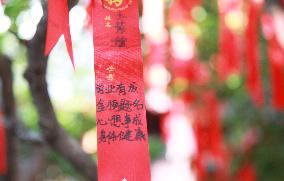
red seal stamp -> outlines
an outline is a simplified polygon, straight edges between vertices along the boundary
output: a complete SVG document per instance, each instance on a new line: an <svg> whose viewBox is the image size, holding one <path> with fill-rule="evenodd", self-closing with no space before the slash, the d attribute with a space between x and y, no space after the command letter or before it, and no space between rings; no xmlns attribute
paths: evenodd
<svg viewBox="0 0 284 181"><path fill-rule="evenodd" d="M125 10L132 4L132 0L102 0L103 7L111 11L121 11Z"/></svg>

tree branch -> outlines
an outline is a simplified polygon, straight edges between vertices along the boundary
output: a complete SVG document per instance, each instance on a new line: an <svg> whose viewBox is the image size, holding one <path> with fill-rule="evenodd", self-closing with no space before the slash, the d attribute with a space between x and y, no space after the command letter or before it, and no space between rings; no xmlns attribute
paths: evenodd
<svg viewBox="0 0 284 181"><path fill-rule="evenodd" d="M44 56L44 45L46 34L47 21L46 18L46 8L45 8L44 14L37 28L36 34L33 39L29 41L27 46L28 50L28 66L25 73L25 77L29 84L33 100L40 118L40 127L45 140L52 149L53 149L70 163L83 175L89 179L95 181L97 180L97 168L95 163L90 156L85 153L77 142L66 134L59 124L52 104L49 95L47 87L48 87L46 80L47 61L47 57Z"/></svg>
<svg viewBox="0 0 284 181"><path fill-rule="evenodd" d="M3 106L5 118L5 122L7 135L7 141L8 163L8 172L6 176L6 180L13 181L20 180L17 178L21 178L24 176L29 178L33 177L38 169L34 169L29 166L25 166L30 172L23 172L23 175L19 173L20 165L18 162L18 150L19 140L26 143L31 144L35 149L35 145L38 151L43 145L43 141L39 135L39 134L28 132L22 122L18 117L16 111L15 98L13 92L13 80L11 64L11 60L7 57L2 56L0 59L0 75L2 82L2 88ZM36 168L38 164L36 162L33 167ZM30 159L34 159L33 157ZM39 156L36 157L39 158Z"/></svg>
<svg viewBox="0 0 284 181"><path fill-rule="evenodd" d="M15 104L14 97L12 93L13 92L12 85L12 75L11 66L9 58L5 57L1 57L0 60L0 76L2 80L2 90L3 106L3 110L5 117L10 121L5 121L6 126L7 152L8 172L6 175L6 180L12 181L16 181L17 179L18 167L17 169L18 143L15 134L16 126L15 115L14 117L15 109Z"/></svg>

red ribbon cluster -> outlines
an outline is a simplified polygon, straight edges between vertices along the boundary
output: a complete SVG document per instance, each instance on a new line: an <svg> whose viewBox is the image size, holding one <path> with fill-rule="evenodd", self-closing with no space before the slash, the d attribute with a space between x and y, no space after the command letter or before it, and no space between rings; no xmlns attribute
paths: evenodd
<svg viewBox="0 0 284 181"><path fill-rule="evenodd" d="M281 46L280 39L275 31L275 17L268 14L264 15L263 2L251 0L247 1L225 0L219 0L220 30L220 36L219 44L220 49L219 58L216 69L221 80L226 80L231 74L235 73L239 74L241 69L242 52L244 52L245 57L244 67L246 86L250 96L251 96L253 102L258 106L262 106L264 103L264 95L261 70L260 41L259 30L261 23L261 17L264 16L263 27L264 34L267 41L267 49L270 66L271 83L272 91L272 105L278 109L284 109L284 99L283 90L284 92L283 77L283 47ZM241 36L228 27L228 22L225 20L230 17L230 13L234 13L234 9L240 8L240 4L243 4L247 11L247 23L244 36L244 47L240 46L241 41L240 40Z"/></svg>

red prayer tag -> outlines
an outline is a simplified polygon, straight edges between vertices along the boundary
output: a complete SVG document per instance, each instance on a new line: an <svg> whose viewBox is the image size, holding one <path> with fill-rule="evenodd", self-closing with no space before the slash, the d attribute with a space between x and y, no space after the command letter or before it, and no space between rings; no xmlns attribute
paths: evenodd
<svg viewBox="0 0 284 181"><path fill-rule="evenodd" d="M140 40L139 21L137 0L118 0L114 1L104 0L102 5L100 1L96 1L93 13L94 46L95 54L96 95L97 115L98 147L98 175L100 181L150 181L150 162L149 155L145 104L144 99L143 66L141 53Z"/></svg>
<svg viewBox="0 0 284 181"><path fill-rule="evenodd" d="M5 175L7 171L6 154L6 142L5 129L3 117L2 113L0 111L0 175Z"/></svg>

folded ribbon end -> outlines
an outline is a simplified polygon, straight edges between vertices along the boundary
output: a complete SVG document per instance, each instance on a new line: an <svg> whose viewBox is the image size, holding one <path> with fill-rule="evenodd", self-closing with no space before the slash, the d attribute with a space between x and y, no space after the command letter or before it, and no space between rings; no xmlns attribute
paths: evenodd
<svg viewBox="0 0 284 181"><path fill-rule="evenodd" d="M70 31L68 31L64 33L64 37L67 49L72 65L74 70L75 70L74 56L73 55L72 42L71 38Z"/></svg>

